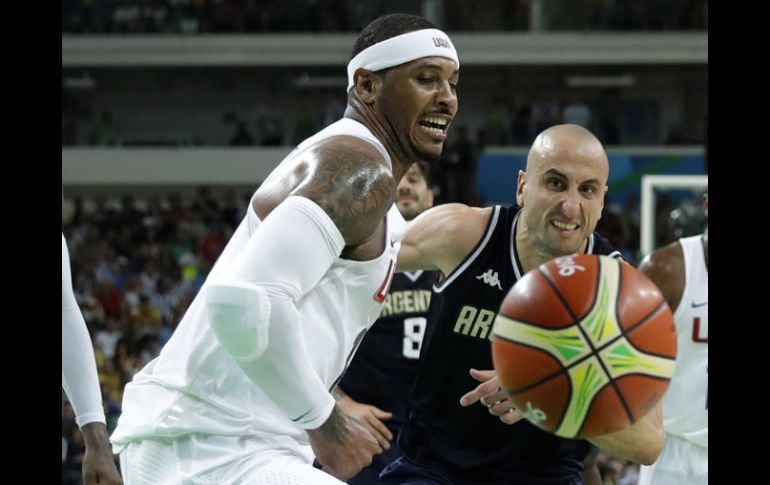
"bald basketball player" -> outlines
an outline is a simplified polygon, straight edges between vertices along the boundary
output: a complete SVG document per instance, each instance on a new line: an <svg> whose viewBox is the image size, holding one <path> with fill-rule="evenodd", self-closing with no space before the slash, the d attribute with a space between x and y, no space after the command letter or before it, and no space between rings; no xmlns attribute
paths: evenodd
<svg viewBox="0 0 770 485"><path fill-rule="evenodd" d="M517 207L476 208L455 203L437 206L416 218L406 236L399 257L399 269L437 269L442 275L434 288L420 363L408 405L407 418L397 441L403 455L387 467L380 476L385 484L583 484L581 473L592 444L615 455L642 463L653 463L664 442L659 404L647 417L624 430L587 441L563 439L524 420L500 387L494 372L481 370L493 368L489 340L493 319L508 289L524 274L552 258L579 253L621 256L594 230L601 215L610 167L602 144L586 129L574 124L553 126L537 136L530 150L525 171L519 172L516 196Z"/></svg>

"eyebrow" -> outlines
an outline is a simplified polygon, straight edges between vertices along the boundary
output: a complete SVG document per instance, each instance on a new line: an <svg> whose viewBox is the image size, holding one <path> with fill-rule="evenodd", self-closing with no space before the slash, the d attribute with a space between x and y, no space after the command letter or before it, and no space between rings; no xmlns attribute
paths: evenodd
<svg viewBox="0 0 770 485"><path fill-rule="evenodd" d="M554 175L564 179L568 180L567 175L553 168L552 168L544 172L543 176ZM600 185L599 179L595 178L594 178L579 182L580 186L587 183L598 185Z"/></svg>
<svg viewBox="0 0 770 485"><path fill-rule="evenodd" d="M425 68L439 70L443 70L442 66L436 64L431 61L424 61L416 66L416 67L421 68ZM452 75L458 75L459 73L459 69L455 69Z"/></svg>

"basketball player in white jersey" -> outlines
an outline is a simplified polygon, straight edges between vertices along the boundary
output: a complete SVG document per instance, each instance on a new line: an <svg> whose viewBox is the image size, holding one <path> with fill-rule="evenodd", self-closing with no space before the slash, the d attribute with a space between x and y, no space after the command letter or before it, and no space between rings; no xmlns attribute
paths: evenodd
<svg viewBox="0 0 770 485"><path fill-rule="evenodd" d="M122 414L112 440L127 484L219 483L224 484L337 483L354 475L383 449L362 425L342 414L330 392L343 373L365 331L377 318L391 282L405 223L394 204L399 181L415 160L435 162L441 155L447 128L456 113L459 60L448 36L422 17L392 13L370 23L357 39L348 67L348 103L344 118L301 143L277 167L254 194L246 214L162 353L135 376L125 389ZM315 456L324 471L311 466Z"/></svg>
<svg viewBox="0 0 770 485"><path fill-rule="evenodd" d="M73 407L84 441L86 450L82 465L83 478L86 485L99 484L121 484L122 482L115 465L110 447L93 349L84 318L75 300L72 283L69 255L64 235L62 233L62 385Z"/></svg>
<svg viewBox="0 0 770 485"><path fill-rule="evenodd" d="M669 387L663 399L663 415L665 435L665 443L662 453L652 466L640 468L639 485L700 485L708 483L708 229L701 235L684 238L652 253L642 261L640 268L662 291L669 305L673 309L677 332L677 365ZM704 202L705 213L708 218L708 196Z"/></svg>

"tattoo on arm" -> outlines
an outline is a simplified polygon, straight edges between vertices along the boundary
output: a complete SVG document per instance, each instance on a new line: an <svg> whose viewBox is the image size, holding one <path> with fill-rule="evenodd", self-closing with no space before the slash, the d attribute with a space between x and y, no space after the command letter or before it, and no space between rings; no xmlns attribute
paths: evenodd
<svg viewBox="0 0 770 485"><path fill-rule="evenodd" d="M342 412L337 405L335 405L329 417L320 428L319 428L329 440L337 444L342 444L349 431L349 420Z"/></svg>
<svg viewBox="0 0 770 485"><path fill-rule="evenodd" d="M317 148L315 155L318 159L316 170L308 184L301 187L298 193L313 200L327 213L337 226L345 239L347 245L357 244L367 239L375 229L395 199L396 185L391 172L387 168L378 151L373 147L362 146L360 142L344 140L337 140Z"/></svg>

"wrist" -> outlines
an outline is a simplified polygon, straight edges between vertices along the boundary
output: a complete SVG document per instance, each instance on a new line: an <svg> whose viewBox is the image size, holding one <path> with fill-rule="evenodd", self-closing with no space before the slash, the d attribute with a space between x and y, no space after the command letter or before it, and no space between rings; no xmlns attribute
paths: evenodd
<svg viewBox="0 0 770 485"><path fill-rule="evenodd" d="M350 396L346 395L341 395L343 396L335 396L335 399L338 406L346 407L355 402Z"/></svg>
<svg viewBox="0 0 770 485"><path fill-rule="evenodd" d="M85 445L90 448L96 446L110 445L109 438L105 424L100 422L92 422L84 425L80 428Z"/></svg>
<svg viewBox="0 0 770 485"><path fill-rule="evenodd" d="M327 419L317 428L307 431L310 436L321 436L325 439L340 443L343 442L343 437L347 431L347 420L346 416L336 404L332 409L331 413Z"/></svg>
<svg viewBox="0 0 770 485"><path fill-rule="evenodd" d="M350 398L346 392L338 385L331 392L332 396L334 397L337 402L339 402L347 398L348 399Z"/></svg>

